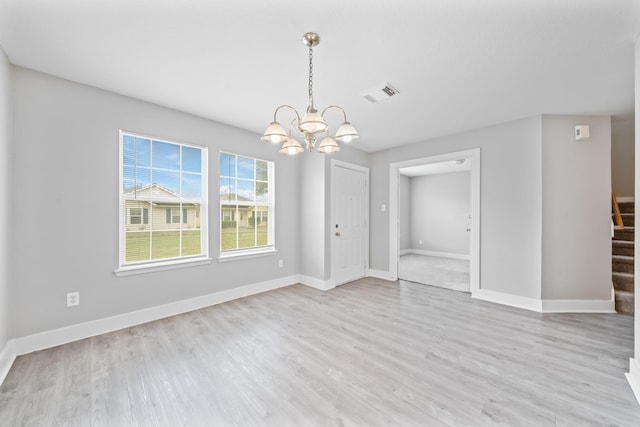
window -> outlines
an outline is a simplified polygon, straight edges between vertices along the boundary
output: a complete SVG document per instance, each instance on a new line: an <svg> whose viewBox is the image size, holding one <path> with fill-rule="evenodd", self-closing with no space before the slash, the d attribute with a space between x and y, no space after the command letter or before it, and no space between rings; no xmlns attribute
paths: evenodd
<svg viewBox="0 0 640 427"><path fill-rule="evenodd" d="M120 204L121 208L120 257L120 268L152 266L208 257L208 246L206 229L207 207L206 195L207 173L207 148L199 147L121 132L120 143L121 150L120 165L121 169Z"/></svg>
<svg viewBox="0 0 640 427"><path fill-rule="evenodd" d="M130 220L129 224L133 225L142 224L148 224L148 208L129 208L130 216Z"/></svg>
<svg viewBox="0 0 640 427"><path fill-rule="evenodd" d="M261 160L229 153L220 152L220 175L219 188L220 200L221 236L220 247L222 256L227 255L262 252L274 250L274 225L267 218L273 218L274 202L274 162Z"/></svg>
<svg viewBox="0 0 640 427"><path fill-rule="evenodd" d="M181 220L180 211L180 207L173 207L169 208L166 208L166 215L165 220L166 224L177 224L181 222L187 225L188 211L187 207L182 209L182 222Z"/></svg>

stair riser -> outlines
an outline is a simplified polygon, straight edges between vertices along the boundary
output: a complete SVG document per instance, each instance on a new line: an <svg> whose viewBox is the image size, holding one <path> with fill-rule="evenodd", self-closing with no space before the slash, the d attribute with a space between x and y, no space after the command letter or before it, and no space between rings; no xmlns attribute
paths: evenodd
<svg viewBox="0 0 640 427"><path fill-rule="evenodd" d="M633 296L629 297L630 296L620 297L616 296L615 303L615 309L618 313L625 314L634 315L634 300Z"/></svg>
<svg viewBox="0 0 640 427"><path fill-rule="evenodd" d="M634 215L624 215L623 213L622 218L624 226L634 226L635 224L635 219Z"/></svg>
<svg viewBox="0 0 640 427"><path fill-rule="evenodd" d="M632 277L616 275L612 275L612 280L615 291L616 290L632 292L634 291L634 278Z"/></svg>
<svg viewBox="0 0 640 427"><path fill-rule="evenodd" d="M625 262L619 262L613 261L612 264L612 271L614 272L627 273L634 273L634 266L633 264L629 264Z"/></svg>
<svg viewBox="0 0 640 427"><path fill-rule="evenodd" d="M623 245L618 246L614 243L612 246L612 255L633 256L634 256L634 250L633 246L627 246L629 245L621 246Z"/></svg>
<svg viewBox="0 0 640 427"><path fill-rule="evenodd" d="M618 204L621 213L634 213L634 203L632 202L621 202Z"/></svg>
<svg viewBox="0 0 640 427"><path fill-rule="evenodd" d="M634 230L629 230L625 229L623 230L616 230L614 234L614 238L617 240L630 241L634 241Z"/></svg>

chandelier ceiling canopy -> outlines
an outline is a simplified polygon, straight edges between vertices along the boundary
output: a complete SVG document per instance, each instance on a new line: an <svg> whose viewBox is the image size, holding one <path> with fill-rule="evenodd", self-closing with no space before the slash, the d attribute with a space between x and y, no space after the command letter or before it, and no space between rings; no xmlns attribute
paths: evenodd
<svg viewBox="0 0 640 427"><path fill-rule="evenodd" d="M262 141L277 144L282 144L281 154L294 155L304 152L304 148L293 136L292 129L294 129L305 138L307 151L314 151L316 141L321 134L327 134L317 147L317 151L327 154L340 151L337 141L347 143L359 137L354 127L348 122L345 110L337 105L329 105L320 114L314 105L313 94L313 48L319 44L320 38L318 34L310 32L303 35L302 41L309 49L309 73L308 86L309 104L302 119L295 108L287 104L279 105L275 110L273 120L261 138ZM329 134L329 126L324 117L325 113L332 108L339 109L343 115L343 122L338 128L333 138ZM290 125L288 134L277 120L278 111L283 108L293 109L295 116Z"/></svg>

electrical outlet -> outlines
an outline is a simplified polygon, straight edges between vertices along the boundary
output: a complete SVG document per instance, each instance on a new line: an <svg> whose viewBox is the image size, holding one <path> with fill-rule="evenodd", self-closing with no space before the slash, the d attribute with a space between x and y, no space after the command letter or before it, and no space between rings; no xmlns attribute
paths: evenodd
<svg viewBox="0 0 640 427"><path fill-rule="evenodd" d="M284 262L282 259L278 261L278 264L279 268L283 268L284 266Z"/></svg>
<svg viewBox="0 0 640 427"><path fill-rule="evenodd" d="M73 292L67 294L67 307L75 306L79 305L79 292Z"/></svg>

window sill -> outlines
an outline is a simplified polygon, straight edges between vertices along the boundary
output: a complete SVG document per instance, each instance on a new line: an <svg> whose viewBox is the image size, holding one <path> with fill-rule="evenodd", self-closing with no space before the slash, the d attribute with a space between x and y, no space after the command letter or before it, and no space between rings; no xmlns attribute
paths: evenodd
<svg viewBox="0 0 640 427"><path fill-rule="evenodd" d="M142 274L173 269L189 267L209 264L212 262L212 258L206 257L199 257L197 258L160 262L152 264L125 266L118 269L114 270L114 274L119 277L133 275Z"/></svg>
<svg viewBox="0 0 640 427"><path fill-rule="evenodd" d="M218 262L225 262L261 257L275 255L279 251L273 248L269 248L267 249L257 250L235 251L233 253L229 253L221 254L218 258Z"/></svg>

